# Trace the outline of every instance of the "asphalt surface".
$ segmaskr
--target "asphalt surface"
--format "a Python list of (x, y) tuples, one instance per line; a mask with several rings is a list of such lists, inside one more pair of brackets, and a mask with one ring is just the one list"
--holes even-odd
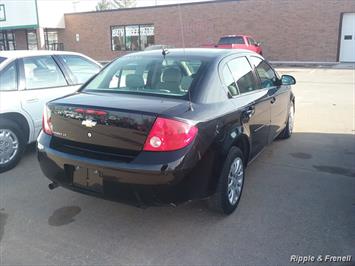
[[(355, 265), (355, 173), (354, 96), (355, 70), (302, 69), (280, 69), (280, 73), (289, 73), (295, 76), (298, 82), (294, 89), (296, 96), (296, 128), (291, 140), (275, 141), (247, 168), (247, 176), (242, 199), (236, 212), (227, 218), (208, 211), (205, 201), (195, 202), (176, 207), (156, 207), (140, 209), (83, 195), (60, 188), (50, 192), (47, 186), (49, 182), (40, 171), (33, 146), (30, 146), (24, 158), (16, 168), (0, 175), (0, 265), (178, 265), (296, 265), (290, 262), (290, 255), (337, 255), (352, 255), (352, 263), (329, 263), (333, 265)], [(316, 262), (308, 265), (320, 265)]]

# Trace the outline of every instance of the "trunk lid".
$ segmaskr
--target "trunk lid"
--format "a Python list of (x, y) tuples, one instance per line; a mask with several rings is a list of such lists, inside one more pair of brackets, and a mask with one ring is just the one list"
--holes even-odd
[(185, 112), (188, 107), (186, 101), (178, 99), (169, 99), (157, 97), (134, 95), (103, 93), (77, 93), (56, 100), (47, 104), (51, 111), (51, 120), (53, 127), (53, 142), (57, 147), (65, 145), (65, 149), (74, 149), (79, 150), (86, 155), (92, 152), (103, 156), (112, 154), (120, 154), (129, 156), (133, 156), (142, 150), (146, 139), (157, 116), (171, 110), (179, 112)]

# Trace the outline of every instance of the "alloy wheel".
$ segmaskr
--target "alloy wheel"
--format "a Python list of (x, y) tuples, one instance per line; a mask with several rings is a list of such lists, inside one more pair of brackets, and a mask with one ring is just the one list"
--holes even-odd
[(289, 133), (292, 134), (294, 127), (294, 106), (292, 102), (289, 112), (289, 117), (288, 121), (289, 129)]
[(0, 165), (2, 165), (6, 164), (12, 160), (16, 155), (18, 151), (19, 147), (19, 142), (18, 138), (14, 132), (9, 129), (0, 129)]
[(235, 205), (237, 203), (240, 196), (241, 195), (242, 187), (244, 179), (244, 169), (243, 162), (241, 158), (237, 157), (237, 159), (236, 157), (231, 165), (228, 177), (228, 198), (229, 202), (231, 205)]

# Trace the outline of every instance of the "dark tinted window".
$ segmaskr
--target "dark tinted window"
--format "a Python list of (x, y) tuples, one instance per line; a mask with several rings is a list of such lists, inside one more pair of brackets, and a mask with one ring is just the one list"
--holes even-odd
[(239, 36), (235, 36), (237, 37), (222, 37), (219, 42), (218, 44), (222, 45), (235, 44), (244, 44), (244, 40), (243, 37)]
[(251, 58), (250, 56), (251, 62), (255, 67), (256, 72), (260, 79), (262, 88), (267, 88), (275, 86), (277, 79), (277, 77), (273, 69), (263, 60), (257, 57), (252, 56)]
[(152, 57), (135, 55), (120, 58), (105, 69), (87, 85), (84, 91), (92, 90), (106, 92), (145, 94), (152, 94), (174, 96), (184, 96), (192, 86), (194, 81), (200, 74), (200, 70), (207, 62), (197, 59), (189, 59), (185, 57), (177, 58), (179, 57), (165, 59), (161, 56), (157, 57)]
[(17, 90), (17, 75), (16, 64), (13, 62), (8, 66), (1, 72), (0, 73), (0, 91), (8, 91)]
[(248, 61), (245, 57), (242, 57), (231, 60), (228, 64), (230, 69), (231, 69), (234, 79), (236, 82), (240, 93), (246, 93), (257, 89), (257, 88), (253, 74), (252, 69)]
[(224, 83), (227, 88), (228, 88), (229, 92), (232, 96), (238, 95), (238, 89), (236, 85), (232, 74), (228, 66), (229, 65), (225, 65), (222, 72), (223, 78)]

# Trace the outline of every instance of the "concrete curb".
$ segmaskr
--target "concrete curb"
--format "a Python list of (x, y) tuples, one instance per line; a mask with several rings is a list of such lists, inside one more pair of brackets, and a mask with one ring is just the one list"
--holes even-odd
[(317, 68), (346, 69), (355, 69), (355, 61), (354, 63), (348, 62), (350, 63), (330, 62), (321, 62), (301, 61), (270, 61), (271, 64), (276, 67), (288, 67), (309, 68)]

